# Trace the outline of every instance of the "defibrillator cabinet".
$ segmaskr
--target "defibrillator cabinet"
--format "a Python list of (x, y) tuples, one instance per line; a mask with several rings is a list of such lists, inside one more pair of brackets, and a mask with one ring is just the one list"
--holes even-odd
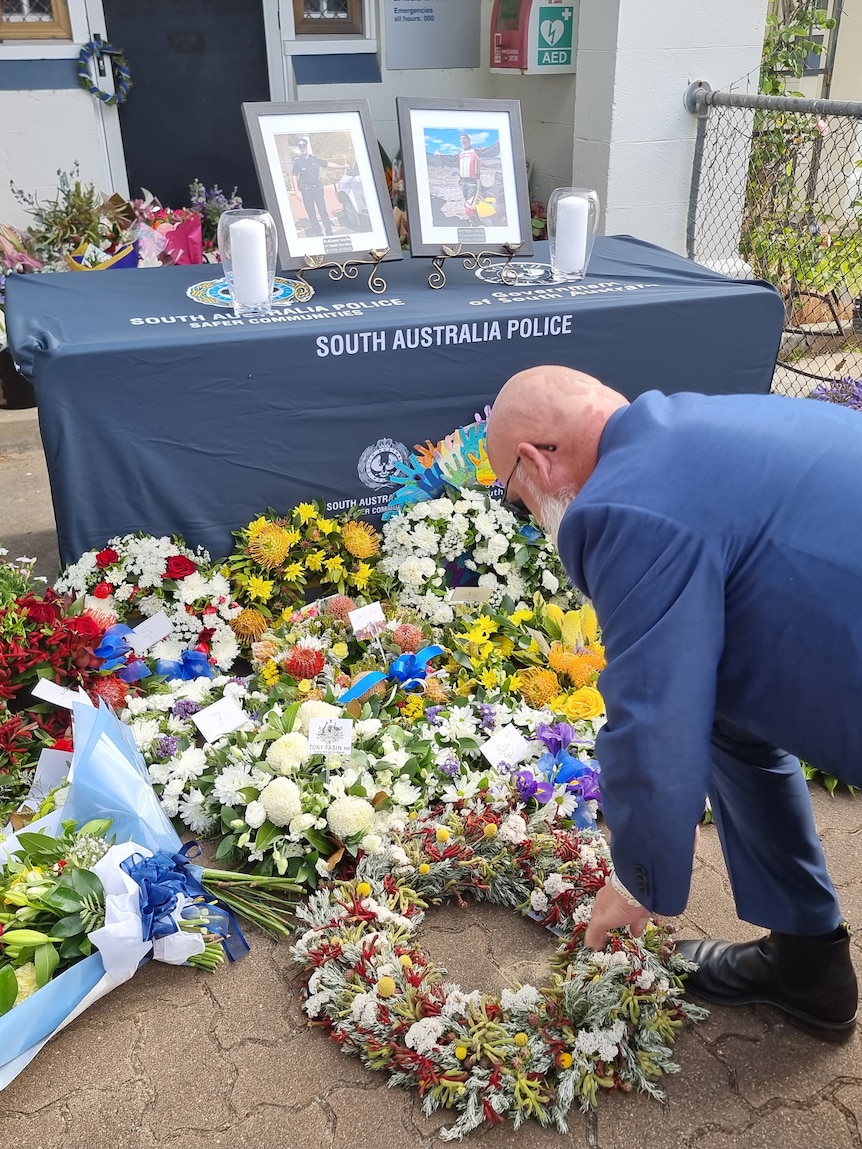
[(576, 46), (577, 0), (494, 0), (491, 21), (490, 72), (510, 74), (514, 72), (531, 75), (570, 73), (575, 71)]

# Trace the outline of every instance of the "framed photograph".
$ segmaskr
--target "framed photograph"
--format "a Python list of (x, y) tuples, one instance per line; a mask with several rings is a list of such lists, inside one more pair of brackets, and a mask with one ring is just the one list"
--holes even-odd
[(532, 255), (533, 238), (520, 106), (518, 100), (442, 99), (399, 97), (396, 102), (401, 143), (411, 254), (438, 256), (460, 244), (462, 251), (510, 254), (505, 245), (517, 247), (518, 257)]
[(385, 260), (403, 258), (383, 167), (367, 101), (325, 102), (243, 103), (243, 114), (266, 207), (275, 220), (278, 236), (280, 268), (285, 271), (298, 269), (317, 256), (348, 263), (351, 254), (361, 258), (371, 251), (388, 250)]

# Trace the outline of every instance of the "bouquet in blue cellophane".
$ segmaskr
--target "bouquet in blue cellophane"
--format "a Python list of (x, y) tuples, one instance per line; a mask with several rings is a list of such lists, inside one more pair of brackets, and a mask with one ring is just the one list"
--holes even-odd
[(73, 706), (75, 748), (65, 806), (0, 842), (0, 1090), (13, 1080), (51, 1037), (101, 997), (128, 979), (149, 959), (213, 970), (226, 956), (232, 961), (249, 949), (230, 910), (235, 908), (264, 928), (277, 933), (287, 933), (285, 894), (297, 889), (276, 878), (249, 893), (245, 875), (203, 869), (190, 863), (185, 849), (162, 809), (130, 732), (107, 707)]

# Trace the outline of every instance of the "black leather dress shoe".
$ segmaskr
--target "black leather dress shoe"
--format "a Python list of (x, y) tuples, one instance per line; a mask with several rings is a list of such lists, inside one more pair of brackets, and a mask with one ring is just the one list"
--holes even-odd
[(793, 1025), (824, 1040), (839, 1042), (848, 1040), (855, 1031), (858, 994), (856, 976), (850, 959), (848, 930), (843, 926), (827, 939), (772, 933), (755, 942), (737, 944), (711, 940), (684, 940), (676, 943), (676, 952), (700, 967), (686, 979), (686, 989), (706, 1001), (722, 1005), (767, 1004), (784, 1011)]

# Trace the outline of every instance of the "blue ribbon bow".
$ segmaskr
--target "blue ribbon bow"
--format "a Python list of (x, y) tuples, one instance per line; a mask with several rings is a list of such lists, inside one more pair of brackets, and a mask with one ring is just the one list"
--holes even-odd
[(107, 629), (99, 645), (93, 652), (96, 657), (105, 660), (101, 670), (107, 672), (114, 672), (122, 681), (131, 682), (150, 676), (151, 672), (144, 662), (138, 659), (127, 662), (127, 658), (134, 651), (125, 637), (133, 631), (125, 624), (117, 624)]
[(424, 648), (415, 654), (403, 654), (393, 661), (386, 672), (370, 672), (357, 681), (347, 692), (338, 699), (339, 705), (344, 705), (362, 696), (379, 683), (385, 681), (402, 684), (406, 691), (416, 691), (422, 689), (422, 684), (427, 675), (427, 663), (433, 658), (445, 652), (441, 646), (432, 645)]
[(187, 650), (182, 652), (179, 660), (158, 659), (156, 670), (157, 674), (173, 679), (191, 680), (200, 677), (213, 678), (214, 672), (205, 654), (199, 651)]
[[(240, 959), (250, 948), (234, 916), (204, 889), (199, 880), (200, 868), (191, 863), (185, 854), (197, 844), (193, 842), (188, 844), (181, 853), (170, 855), (160, 852), (148, 858), (136, 853), (121, 863), (122, 869), (139, 885), (140, 909), (142, 921), (142, 939), (146, 941), (163, 938), (178, 931), (179, 927), (171, 916), (177, 905), (179, 895), (183, 894), (205, 904), (208, 910), (207, 931), (218, 935), (230, 961)], [(195, 911), (191, 909), (182, 916), (192, 917)]]

